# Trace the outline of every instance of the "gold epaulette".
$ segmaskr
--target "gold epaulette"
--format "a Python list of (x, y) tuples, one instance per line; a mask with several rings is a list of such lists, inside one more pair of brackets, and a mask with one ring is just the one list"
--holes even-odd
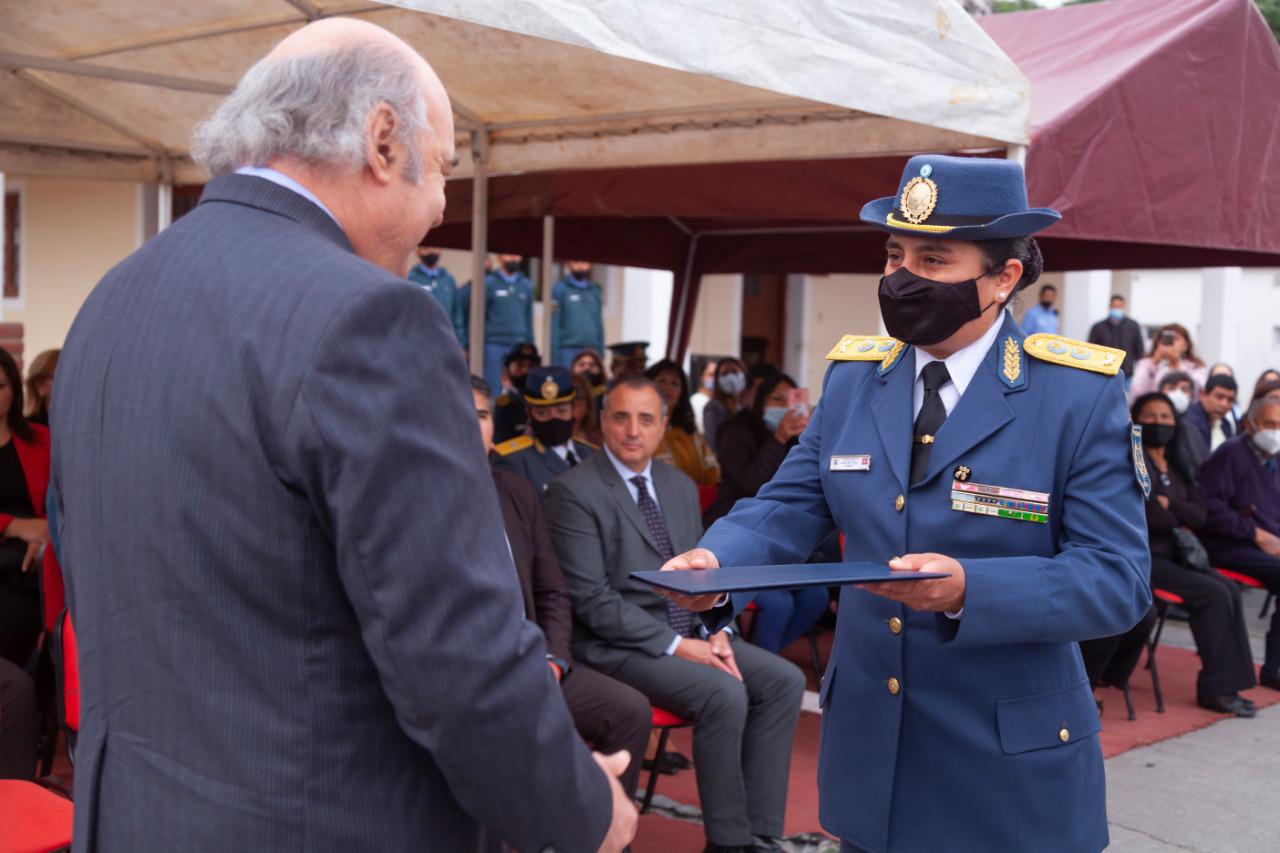
[(495, 398), (494, 402), (496, 406), (503, 406), (510, 405), (513, 401), (512, 395), (508, 393), (504, 393)]
[(494, 448), (495, 452), (504, 457), (533, 446), (534, 442), (533, 438), (524, 434), (523, 436), (518, 436), (498, 444)]
[(1024, 347), (1029, 355), (1053, 363), (1114, 376), (1118, 372), (1125, 357), (1124, 350), (1087, 343), (1048, 333), (1037, 333), (1026, 337)]
[(869, 336), (845, 335), (826, 356), (828, 360), (851, 361), (884, 361), (900, 343), (897, 339), (886, 336)]
[(579, 438), (574, 438), (573, 441), (584, 446), (589, 448), (593, 450), (598, 450), (600, 446), (589, 441)]

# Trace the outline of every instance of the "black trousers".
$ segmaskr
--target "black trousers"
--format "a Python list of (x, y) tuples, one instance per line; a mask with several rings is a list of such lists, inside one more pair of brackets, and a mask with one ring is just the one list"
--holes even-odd
[(635, 792), (651, 729), (652, 711), (648, 699), (636, 689), (575, 662), (573, 668), (561, 683), (562, 692), (576, 729), (599, 752), (607, 754), (626, 749), (631, 755), (631, 762), (620, 781), (624, 790), (631, 794)]
[(1238, 586), (1215, 572), (1210, 574), (1199, 572), (1162, 557), (1152, 556), (1151, 586), (1161, 588), (1183, 597), (1189, 616), (1189, 623), (1202, 664), (1197, 683), (1197, 694), (1205, 696), (1227, 695), (1256, 686), (1256, 680), (1246, 623)]
[(37, 752), (37, 720), (35, 690), (30, 676), (18, 666), (4, 659), (0, 659), (0, 779), (35, 779)]
[[(1273, 557), (1258, 549), (1245, 550), (1233, 547), (1229, 555), (1223, 554), (1221, 561), (1211, 552), (1215, 565), (1248, 575), (1260, 581), (1272, 594), (1280, 596), (1280, 558)], [(1273, 609), (1271, 622), (1265, 641), (1264, 672), (1273, 675), (1280, 674), (1280, 607)]]
[(25, 666), (34, 648), (41, 629), (40, 600), (38, 591), (20, 589), (14, 586), (7, 577), (0, 577), (0, 657), (14, 663), (20, 667)]
[(1122, 688), (1126, 685), (1138, 663), (1142, 652), (1157, 621), (1154, 608), (1150, 608), (1133, 628), (1122, 634), (1085, 641), (1079, 643), (1089, 682), (1094, 686), (1111, 686)]

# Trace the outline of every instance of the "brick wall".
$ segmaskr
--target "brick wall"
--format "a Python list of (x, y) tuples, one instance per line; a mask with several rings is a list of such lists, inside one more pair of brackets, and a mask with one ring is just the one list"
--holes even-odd
[(23, 351), (23, 340), (24, 328), (22, 323), (0, 323), (0, 347), (9, 352), (17, 362), (20, 372), (24, 372)]

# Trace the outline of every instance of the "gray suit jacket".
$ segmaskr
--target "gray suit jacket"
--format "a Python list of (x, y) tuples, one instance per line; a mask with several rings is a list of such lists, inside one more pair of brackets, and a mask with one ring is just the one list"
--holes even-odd
[(199, 206), (106, 274), (78, 315), (59, 364), (52, 474), (70, 602), (79, 642), (82, 707), (75, 785), (75, 850), (474, 850), (482, 823), (519, 849), (595, 850), (611, 818), (610, 791), (575, 730), (545, 661), (542, 634), (522, 617), (521, 598), (475, 422), (465, 367), (447, 319), (431, 295), (358, 259), (336, 222), (299, 195), (259, 178), (235, 175), (210, 182)]
[[(626, 484), (602, 449), (549, 484), (544, 509), (573, 603), (575, 619), (573, 657), (610, 672), (627, 654), (639, 651), (655, 657), (663, 655), (676, 636), (666, 619), (666, 599), (628, 576), (631, 571), (659, 569), (665, 560)], [(675, 554), (695, 547), (702, 533), (696, 484), (680, 470), (655, 460), (650, 471)]]

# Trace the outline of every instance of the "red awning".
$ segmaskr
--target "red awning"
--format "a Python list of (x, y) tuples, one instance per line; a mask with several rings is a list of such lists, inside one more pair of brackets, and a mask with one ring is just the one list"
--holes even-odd
[[(980, 23), (1032, 81), (1032, 141), (1027, 158), (1030, 204), (1060, 209), (1065, 219), (1042, 235), (1047, 266), (1056, 270), (1214, 266), (1280, 266), (1280, 47), (1251, 0), (1114, 0), (1053, 10), (986, 16)], [(683, 353), (700, 275), (715, 272), (873, 272), (881, 266), (883, 235), (858, 223), (856, 216), (864, 201), (894, 192), (904, 159), (892, 157), (537, 173), (491, 178), (489, 246), (534, 255), (541, 253), (541, 217), (556, 215), (556, 256), (673, 270), (677, 275), (670, 338), (672, 353)], [(447, 222), (430, 237), (434, 244), (469, 247), (470, 183), (450, 182)]]

